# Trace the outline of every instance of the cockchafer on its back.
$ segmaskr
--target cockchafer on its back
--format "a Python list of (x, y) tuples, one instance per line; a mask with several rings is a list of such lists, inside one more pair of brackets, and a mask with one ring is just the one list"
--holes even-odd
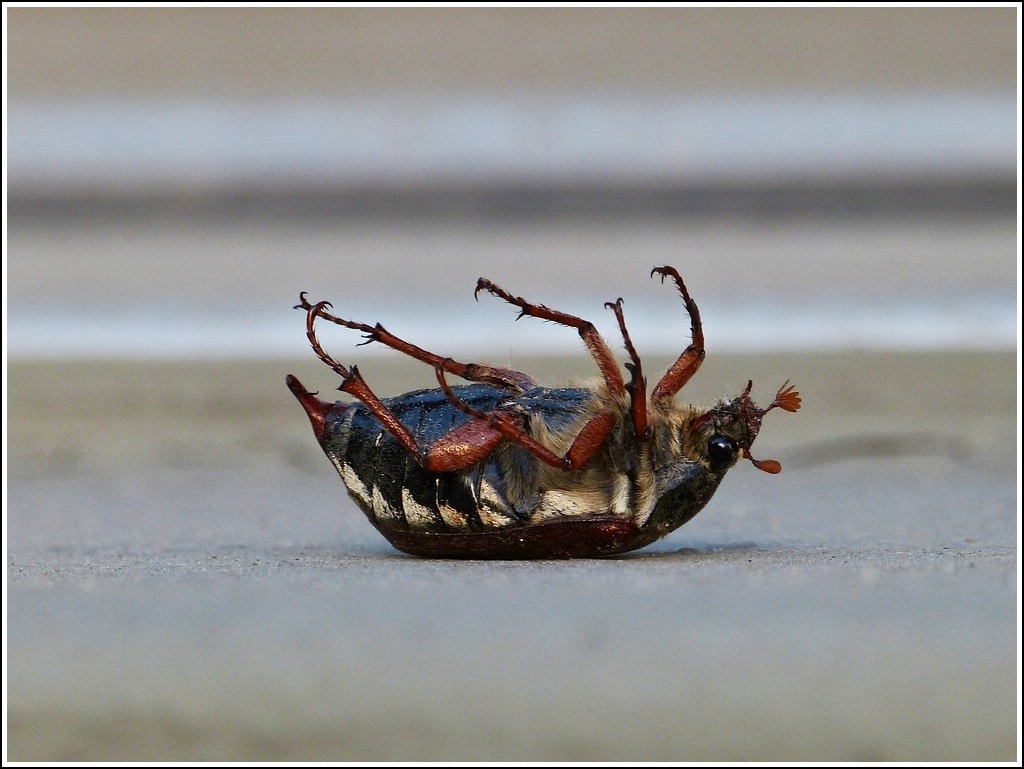
[[(543, 388), (522, 372), (442, 358), (392, 335), (384, 328), (345, 320), (328, 312), (329, 302), (310, 303), (303, 292), (298, 308), (307, 312), (307, 336), (317, 356), (343, 378), (339, 388), (357, 401), (324, 403), (289, 374), (287, 385), (306, 411), (319, 444), (338, 471), (352, 498), (386, 539), (398, 549), (414, 555), (451, 558), (552, 558), (593, 557), (627, 552), (648, 545), (686, 523), (707, 504), (727, 471), (743, 456), (764, 472), (778, 473), (782, 467), (774, 460), (756, 460), (749, 453), (766, 413), (776, 408), (795, 413), (801, 406), (800, 395), (786, 382), (766, 409), (758, 408), (750, 398), (751, 381), (739, 396), (705, 409), (675, 403), (675, 395), (699, 369), (705, 355), (701, 316), (677, 270), (664, 266), (651, 272), (674, 280), (690, 317), (692, 341), (647, 396), (642, 366), (625, 326), (621, 299), (605, 305), (614, 312), (629, 356), (627, 382), (609, 347), (589, 321), (514, 297), (487, 279), (479, 279), (475, 292), (486, 291), (519, 308), (521, 314), (577, 329), (603, 378), (595, 388)], [(434, 367), (440, 388), (380, 399), (370, 390), (357, 368), (344, 368), (322, 349), (313, 327), (319, 318), (365, 333), (366, 342), (377, 341)], [(451, 387), (445, 376), (458, 376), (472, 384)]]

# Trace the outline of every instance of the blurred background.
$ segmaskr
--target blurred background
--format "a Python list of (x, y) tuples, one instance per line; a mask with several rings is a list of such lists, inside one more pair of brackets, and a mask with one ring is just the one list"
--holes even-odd
[[(1015, 8), (551, 8), (19, 8), (7, 9), (7, 338), (9, 359), (76, 357), (170, 358), (308, 356), (301, 318), (292, 308), (300, 289), (333, 301), (340, 315), (375, 322), (443, 354), (469, 355), (498, 348), (507, 363), (526, 353), (578, 351), (577, 336), (537, 323), (514, 323), (511, 309), (471, 299), (476, 279), (483, 274), (517, 294), (586, 316), (615, 341), (614, 319), (601, 305), (620, 296), (640, 352), (671, 355), (687, 343), (688, 322), (674, 293), (648, 279), (651, 266), (672, 263), (682, 272), (703, 311), (709, 351), (1015, 348), (1017, 335), (1017, 17)], [(357, 342), (350, 331), (336, 350)]]

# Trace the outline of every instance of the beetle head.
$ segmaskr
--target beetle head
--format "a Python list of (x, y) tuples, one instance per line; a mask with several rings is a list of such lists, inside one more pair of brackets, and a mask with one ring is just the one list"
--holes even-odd
[(707, 458), (712, 470), (723, 471), (729, 467), (741, 456), (749, 460), (760, 470), (773, 474), (781, 471), (781, 464), (775, 460), (758, 460), (751, 455), (750, 448), (759, 433), (764, 415), (776, 407), (789, 412), (796, 412), (801, 406), (801, 396), (787, 380), (780, 388), (771, 404), (763, 409), (757, 406), (750, 397), (753, 382), (749, 380), (746, 388), (737, 398), (722, 402), (698, 418), (691, 429), (706, 443)]

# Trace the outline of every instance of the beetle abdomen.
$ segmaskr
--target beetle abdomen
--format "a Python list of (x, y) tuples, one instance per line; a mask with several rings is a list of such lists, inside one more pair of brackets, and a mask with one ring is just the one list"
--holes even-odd
[[(539, 502), (536, 459), (517, 446), (503, 443), (486, 461), (461, 471), (446, 473), (428, 473), (365, 406), (354, 402), (327, 423), (322, 443), (354, 500), (375, 525), (384, 529), (438, 532), (476, 532), (523, 525)], [(591, 396), (590, 391), (579, 389), (552, 391), (539, 388), (520, 395), (484, 383), (452, 388), (461, 400), (478, 411), (487, 412), (500, 408), (513, 409), (543, 420), (551, 430), (566, 427)], [(411, 432), (420, 446), (427, 446), (472, 418), (455, 407), (441, 390), (422, 390), (382, 401)]]

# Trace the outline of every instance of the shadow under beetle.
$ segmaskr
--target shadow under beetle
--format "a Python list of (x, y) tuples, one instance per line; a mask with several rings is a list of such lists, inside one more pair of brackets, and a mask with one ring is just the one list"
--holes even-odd
[[(591, 322), (512, 295), (485, 278), (478, 280), (475, 295), (484, 290), (519, 308), (519, 313), (576, 329), (599, 368), (603, 381), (591, 388), (543, 388), (522, 372), (442, 358), (393, 335), (379, 324), (371, 326), (333, 316), (328, 302), (309, 303), (303, 291), (296, 309), (306, 310), (307, 336), (316, 355), (343, 379), (339, 388), (357, 402), (323, 402), (289, 374), (286, 384), (308, 414), (316, 438), (365, 516), (395, 548), (408, 553), (427, 557), (537, 559), (606, 556), (644, 547), (686, 523), (707, 504), (727, 471), (743, 456), (764, 472), (779, 473), (778, 461), (753, 459), (750, 450), (766, 413), (776, 408), (795, 413), (801, 406), (800, 396), (787, 381), (767, 408), (758, 408), (750, 398), (751, 381), (739, 396), (705, 409), (674, 403), (674, 396), (697, 371), (706, 355), (700, 314), (677, 270), (661, 266), (650, 273), (674, 280), (690, 317), (692, 341), (646, 397), (646, 379), (624, 322), (621, 299), (605, 305), (615, 313), (629, 359), (627, 382), (608, 346)], [(314, 327), (318, 318), (361, 332), (367, 337), (434, 367), (440, 387), (382, 399), (373, 394), (356, 367), (343, 367), (321, 348)], [(472, 384), (451, 387), (445, 376), (458, 376)]]

